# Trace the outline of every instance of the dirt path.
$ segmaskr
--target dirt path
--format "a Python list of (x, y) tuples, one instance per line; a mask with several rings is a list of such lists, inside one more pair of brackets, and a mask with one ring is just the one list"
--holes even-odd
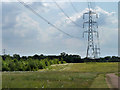
[[(108, 83), (109, 88), (118, 88), (119, 84), (118, 86), (118, 82), (120, 79), (120, 77), (119, 77), (113, 73), (109, 73), (111, 74), (107, 74), (106, 77), (107, 85)], [(120, 88), (120, 87), (119, 86), (119, 88)]]

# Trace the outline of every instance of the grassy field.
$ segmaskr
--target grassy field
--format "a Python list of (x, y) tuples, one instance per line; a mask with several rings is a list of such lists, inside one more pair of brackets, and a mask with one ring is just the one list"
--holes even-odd
[(117, 75), (119, 77), (120, 77), (120, 73), (119, 74), (118, 72), (114, 74)]
[(108, 73), (117, 73), (118, 71), (118, 63), (73, 63), (70, 64), (57, 65), (53, 65), (44, 69), (40, 70), (37, 72), (3, 72), (2, 75), (2, 79), (3, 79), (2, 83), (2, 87), (5, 88), (108, 88), (105, 78), (107, 77), (105, 75)]

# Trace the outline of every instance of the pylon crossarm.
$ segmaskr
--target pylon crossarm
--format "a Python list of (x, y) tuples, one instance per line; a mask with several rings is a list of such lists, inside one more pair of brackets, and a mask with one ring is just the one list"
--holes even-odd
[[(83, 18), (84, 20), (86, 14), (88, 16), (88, 20), (83, 23), (83, 29), (85, 26), (87, 30), (83, 32), (83, 36), (84, 38), (84, 34), (87, 33), (88, 35), (88, 40), (87, 38), (88, 42), (87, 51), (86, 57), (89, 58), (97, 58), (99, 53), (100, 53), (100, 49), (98, 48), (97, 47), (98, 44), (99, 45), (97, 42), (94, 42), (95, 38), (98, 38), (99, 36), (98, 30), (94, 30), (97, 28), (98, 28), (98, 23), (94, 20), (97, 20), (94, 18), (98, 18), (98, 14), (89, 8), (89, 11), (83, 14)], [(97, 37), (94, 37), (94, 33), (97, 34)], [(96, 46), (95, 43), (96, 45), (97, 43), (97, 45)]]

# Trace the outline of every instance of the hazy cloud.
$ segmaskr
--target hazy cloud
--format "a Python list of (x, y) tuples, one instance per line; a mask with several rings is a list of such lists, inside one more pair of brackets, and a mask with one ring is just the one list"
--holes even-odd
[[(34, 19), (35, 17), (31, 15), (31, 16), (28, 14), (32, 14), (26, 9), (24, 10), (20, 4), (12, 3), (4, 3), (3, 6), (2, 14), (3, 16), (2, 24), (3, 32), (3, 48), (7, 48), (8, 50), (12, 50), (11, 53), (15, 53), (17, 52), (23, 54), (43, 53), (47, 54), (51, 53), (52, 54), (59, 53), (63, 51), (69, 52), (72, 53), (78, 53), (78, 51), (81, 55), (85, 55), (86, 49), (86, 39), (82, 38), (82, 34), (84, 30), (82, 27), (83, 25), (84, 20), (83, 19), (83, 13), (84, 13), (89, 9), (87, 8), (85, 9), (79, 13), (74, 14), (70, 15), (70, 19), (72, 20), (79, 25), (80, 25), (80, 27), (75, 25), (67, 18), (61, 12), (57, 13), (57, 15), (50, 18), (57, 18), (56, 19), (53, 24), (64, 31), (74, 36), (78, 37), (80, 38), (71, 38), (62, 33), (58, 31), (54, 28), (52, 26), (48, 25), (41, 24), (41, 23)], [(113, 40), (115, 44), (118, 42), (116, 41), (117, 35), (117, 29), (116, 25), (118, 22), (116, 17), (114, 17), (115, 12), (108, 12), (104, 10), (99, 7), (96, 7), (96, 11), (99, 15), (98, 21), (98, 25), (101, 26), (97, 29), (100, 31), (100, 39), (103, 49), (108, 48), (110, 49), (111, 48), (114, 50), (116, 50), (116, 46), (117, 45), (113, 45)], [(58, 9), (54, 8), (55, 3), (29, 3), (35, 10), (41, 14), (45, 13), (46, 14), (50, 13), (50, 11), (56, 10)], [(58, 16), (59, 16), (59, 18), (55, 17)], [(66, 5), (64, 8), (67, 7)], [(48, 17), (49, 20), (50, 17)], [(113, 27), (115, 28), (110, 28)]]

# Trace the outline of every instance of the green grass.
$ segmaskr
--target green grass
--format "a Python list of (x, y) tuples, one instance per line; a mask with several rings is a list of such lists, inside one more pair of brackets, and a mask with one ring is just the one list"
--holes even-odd
[(90, 88), (108, 88), (105, 78), (105, 74), (99, 74), (97, 78), (95, 79)]
[(120, 77), (120, 73), (115, 73), (115, 76), (116, 74), (119, 78)]
[(48, 88), (70, 88), (68, 87), (75, 88), (86, 88), (90, 87), (91, 84), (96, 76), (96, 73), (87, 73), (71, 72), (62, 72), (52, 71), (50, 72), (30, 72), (20, 73), (10, 72), (9, 74), (7, 73), (3, 73), (3, 87), (8, 88), (6, 87), (15, 88), (21, 88), (19, 87), (25, 88), (30, 87), (28, 88), (38, 87), (43, 88), (41, 87)]
[(118, 63), (77, 63), (73, 64), (67, 65), (69, 66), (65, 69), (63, 70), (65, 71), (69, 71), (82, 72), (88, 72), (92, 73), (90, 72), (101, 73), (107, 73), (118, 72)]
[(40, 70), (37, 72), (3, 72), (2, 78), (3, 80), (2, 84), (3, 88), (97, 88), (101, 87), (106, 88), (108, 87), (105, 80), (105, 74), (108, 73), (114, 72), (115, 74), (118, 70), (118, 63), (77, 63), (73, 64), (69, 64), (59, 65), (55, 65), (45, 68), (47, 69)]
[(49, 66), (45, 69), (41, 69), (38, 71), (62, 71), (71, 64), (65, 63), (67, 64), (57, 64)]

